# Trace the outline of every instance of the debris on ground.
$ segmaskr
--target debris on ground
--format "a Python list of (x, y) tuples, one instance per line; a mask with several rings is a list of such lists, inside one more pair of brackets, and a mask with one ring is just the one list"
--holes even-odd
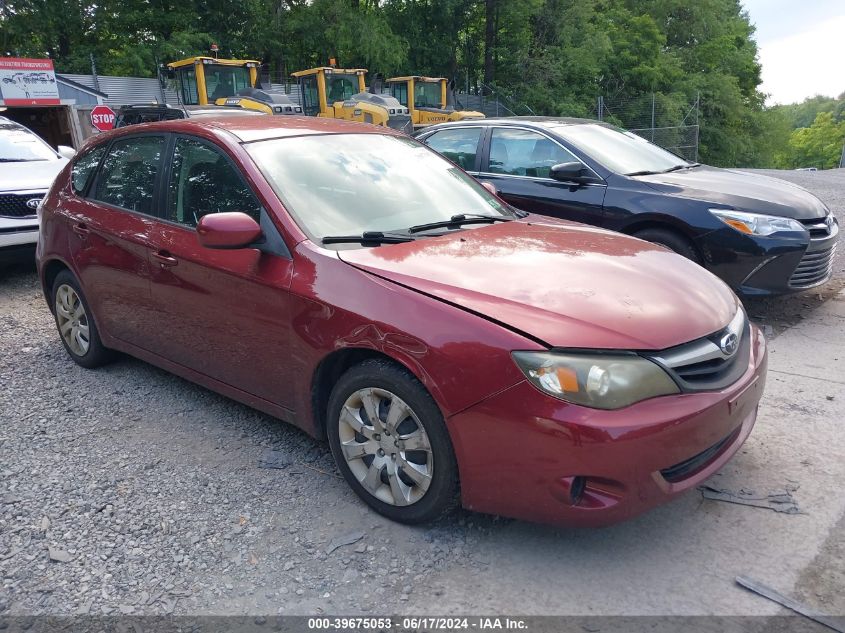
[(845, 633), (845, 618), (835, 618), (813, 609), (788, 597), (784, 596), (773, 589), (753, 579), (743, 576), (739, 576), (735, 579), (738, 584), (747, 589), (779, 604), (791, 610), (817, 622), (839, 633)]
[(70, 562), (71, 556), (67, 551), (57, 548), (52, 547), (48, 547), (48, 552), (50, 560), (56, 562), (64, 562), (62, 563)]
[(788, 514), (803, 514), (792, 494), (799, 486), (795, 484), (788, 484), (783, 490), (778, 490), (763, 494), (759, 494), (752, 490), (743, 488), (736, 492), (726, 488), (719, 488), (709, 485), (704, 485), (697, 487), (705, 499), (715, 500), (767, 509)]
[(258, 468), (271, 469), (284, 469), (293, 464), (293, 459), (285, 452), (267, 448), (258, 463)]
[(364, 538), (364, 533), (360, 531), (354, 531), (333, 538), (326, 550), (326, 555), (330, 554), (341, 547), (355, 543)]

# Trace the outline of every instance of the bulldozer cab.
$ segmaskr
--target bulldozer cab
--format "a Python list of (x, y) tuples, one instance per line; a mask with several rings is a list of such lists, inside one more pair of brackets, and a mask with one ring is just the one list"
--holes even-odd
[(219, 99), (233, 96), (242, 90), (256, 87), (260, 62), (255, 60), (216, 59), (204, 56), (196, 56), (167, 64), (168, 71), (176, 82), (176, 88), (183, 105), (202, 105), (213, 104)]
[(419, 128), (438, 123), (449, 121), (483, 118), (483, 114), (478, 112), (462, 111), (457, 111), (449, 105), (447, 79), (440, 77), (407, 76), (388, 79), (387, 84), (390, 94), (398, 100), (401, 104), (409, 109), (414, 127)]
[(293, 73), (299, 84), (302, 97), (302, 107), (305, 114), (311, 116), (332, 116), (329, 110), (333, 103), (350, 99), (356, 94), (366, 91), (365, 78), (367, 69), (339, 69), (331, 67), (319, 67)]
[(387, 82), (391, 94), (402, 104), (410, 109), (422, 107), (441, 109), (446, 109), (446, 79), (417, 76), (389, 78)]
[(332, 67), (320, 67), (291, 73), (297, 79), (300, 89), (301, 105), (303, 113), (307, 115), (370, 123), (410, 132), (412, 128), (408, 111), (395, 100), (387, 95), (372, 94), (367, 92), (365, 83), (366, 69), (340, 69)]

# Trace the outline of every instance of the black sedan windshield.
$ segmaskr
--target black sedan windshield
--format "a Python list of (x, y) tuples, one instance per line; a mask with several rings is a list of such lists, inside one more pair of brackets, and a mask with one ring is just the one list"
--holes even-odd
[(455, 215), (477, 215), (512, 218), (513, 214), (508, 207), (460, 169), (416, 141), (405, 137), (377, 134), (329, 134), (261, 141), (248, 144), (247, 149), (286, 207), (304, 231), (317, 241), (327, 236), (362, 234), (366, 232), (387, 232), (407, 231), (408, 227), (435, 222), (450, 223)]
[(659, 147), (632, 133), (604, 125), (591, 124), (561, 126), (557, 131), (559, 135), (584, 153), (614, 172), (627, 175), (659, 173), (690, 165), (687, 161)]

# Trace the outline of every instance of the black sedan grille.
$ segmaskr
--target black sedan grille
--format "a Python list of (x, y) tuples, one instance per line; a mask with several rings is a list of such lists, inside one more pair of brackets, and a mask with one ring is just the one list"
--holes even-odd
[(36, 215), (36, 210), (27, 205), (28, 200), (39, 200), (44, 197), (44, 193), (37, 193), (33, 194), (0, 194), (0, 216), (5, 217), (30, 217)]
[(798, 289), (812, 287), (824, 283), (830, 276), (832, 272), (834, 254), (836, 246), (834, 245), (826, 249), (811, 251), (809, 250), (805, 253), (792, 275), (789, 282), (790, 287)]
[(810, 234), (811, 239), (822, 239), (828, 237), (831, 233), (831, 226), (826, 222), (826, 218), (819, 218), (821, 219), (800, 220), (801, 223)]

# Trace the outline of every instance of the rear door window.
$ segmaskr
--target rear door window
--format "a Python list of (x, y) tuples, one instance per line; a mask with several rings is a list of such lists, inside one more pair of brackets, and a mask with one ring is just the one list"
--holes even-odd
[(146, 214), (153, 214), (156, 182), (161, 169), (165, 140), (165, 136), (143, 136), (117, 140), (111, 146), (98, 175), (91, 198), (98, 201), (121, 208)]
[(476, 171), (476, 160), (479, 142), (483, 128), (479, 127), (463, 128), (446, 129), (436, 132), (424, 140), (425, 143), (438, 152), (467, 171)]

